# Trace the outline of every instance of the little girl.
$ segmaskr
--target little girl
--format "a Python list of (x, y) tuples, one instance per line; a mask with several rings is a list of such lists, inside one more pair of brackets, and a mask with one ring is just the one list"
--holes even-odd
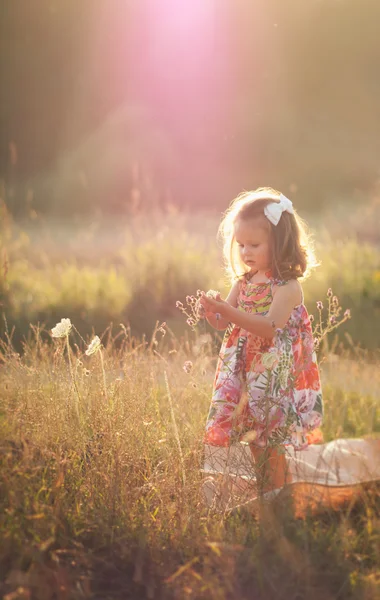
[(292, 202), (280, 193), (270, 188), (261, 188), (253, 192), (245, 192), (235, 199), (225, 214), (219, 230), (224, 240), (224, 254), (233, 284), (225, 301), (217, 294), (203, 294), (200, 299), (201, 311), (213, 328), (226, 330), (217, 365), (211, 405), (206, 427), (205, 444), (225, 447), (239, 441), (249, 443), (257, 468), (259, 491), (275, 493), (290, 481), (283, 446), (290, 445), (297, 449), (304, 449), (308, 444), (308, 436), (321, 425), (323, 412), (321, 388), (309, 316), (303, 302), (303, 293), (299, 280), (314, 266), (313, 255), (307, 238), (304, 224), (293, 208)]

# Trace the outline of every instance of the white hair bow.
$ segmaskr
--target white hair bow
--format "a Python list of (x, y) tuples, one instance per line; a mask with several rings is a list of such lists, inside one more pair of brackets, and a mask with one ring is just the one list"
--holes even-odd
[(293, 205), (291, 201), (285, 196), (281, 193), (279, 202), (272, 202), (265, 206), (264, 211), (265, 215), (272, 224), (276, 226), (280, 219), (283, 212), (286, 211), (291, 214), (294, 214)]

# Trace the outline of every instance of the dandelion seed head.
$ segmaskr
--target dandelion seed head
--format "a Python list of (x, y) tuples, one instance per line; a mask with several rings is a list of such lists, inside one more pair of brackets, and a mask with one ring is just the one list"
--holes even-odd
[(202, 346), (212, 342), (212, 338), (210, 334), (208, 333), (207, 333), (199, 336), (198, 340), (197, 340), (199, 345)]
[(196, 341), (192, 349), (194, 354), (197, 355), (201, 352), (203, 347), (212, 342), (212, 340), (211, 335), (207, 333), (207, 334), (200, 335)]

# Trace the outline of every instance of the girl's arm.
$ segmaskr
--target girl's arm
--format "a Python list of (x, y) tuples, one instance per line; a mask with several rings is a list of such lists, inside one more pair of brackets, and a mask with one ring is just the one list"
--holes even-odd
[[(201, 303), (205, 310), (205, 317), (211, 326), (218, 330), (222, 330), (226, 329), (229, 323), (229, 319), (223, 318), (220, 312), (219, 311), (207, 310), (202, 301)], [(225, 302), (232, 307), (236, 308), (238, 295), (239, 293), (240, 281), (238, 280), (233, 284), (227, 297)], [(221, 316), (220, 320), (216, 318), (216, 313), (219, 313)]]
[(258, 336), (266, 338), (273, 338), (277, 328), (283, 328), (287, 322), (294, 307), (302, 302), (302, 292), (300, 284), (297, 280), (290, 280), (286, 285), (280, 286), (276, 289), (271, 306), (267, 315), (264, 316), (251, 314), (241, 311), (220, 298), (209, 298), (205, 296), (202, 297), (202, 304), (208, 312), (218, 313), (222, 316), (223, 322), (231, 322)]

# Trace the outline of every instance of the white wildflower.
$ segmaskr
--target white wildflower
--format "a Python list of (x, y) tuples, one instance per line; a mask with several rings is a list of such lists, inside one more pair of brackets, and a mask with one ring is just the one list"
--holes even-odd
[(219, 292), (211, 289), (207, 291), (206, 296), (212, 299), (216, 299), (216, 297), (221, 293)]
[(57, 338), (63, 338), (68, 336), (71, 330), (72, 326), (71, 322), (69, 318), (62, 318), (60, 322), (56, 324), (56, 326), (51, 330), (52, 334), (52, 337)]
[(99, 337), (97, 336), (95, 336), (89, 345), (85, 353), (88, 356), (90, 356), (97, 353), (97, 352), (101, 347), (101, 342)]

